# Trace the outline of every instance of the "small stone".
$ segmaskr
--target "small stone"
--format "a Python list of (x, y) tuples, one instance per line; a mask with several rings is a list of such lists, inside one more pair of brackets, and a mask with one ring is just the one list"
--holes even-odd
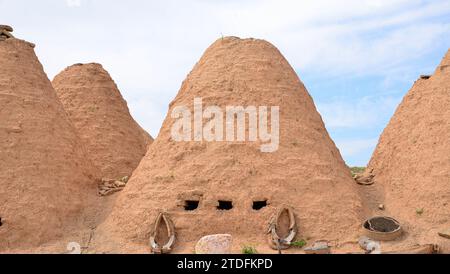
[(371, 254), (379, 254), (381, 249), (381, 247), (380, 243), (372, 240), (365, 236), (364, 236), (360, 238), (358, 244), (359, 242), (360, 247), (368, 253)]
[(358, 242), (360, 247), (365, 250), (367, 250), (367, 246), (370, 241), (371, 241), (368, 237), (364, 236), (360, 238)]
[(5, 37), (8, 39), (9, 38), (14, 38), (14, 36), (12, 34), (5, 30), (0, 29), (0, 36)]
[(359, 185), (368, 186), (372, 185), (376, 182), (374, 181), (375, 175), (371, 174), (368, 175), (364, 174), (355, 177), (355, 180)]
[(231, 254), (232, 236), (228, 234), (219, 234), (217, 235), (211, 235), (203, 237), (197, 244), (195, 248), (195, 254)]
[(315, 242), (313, 246), (305, 249), (305, 253), (308, 254), (330, 254), (331, 252), (330, 246), (329, 246), (328, 242), (321, 241), (319, 242)]
[(126, 186), (126, 183), (122, 181), (115, 181), (114, 183), (114, 187), (122, 188)]
[(9, 32), (13, 32), (13, 28), (11, 26), (5, 25), (0, 25), (0, 30), (4, 30)]
[(446, 230), (438, 233), (439, 235), (440, 236), (444, 238), (450, 239), (450, 228)]
[(424, 214), (425, 210), (424, 208), (418, 208), (420, 209), (416, 209), (416, 214), (419, 215), (419, 216)]
[(383, 204), (381, 204), (378, 206), (379, 210), (385, 210), (385, 205)]

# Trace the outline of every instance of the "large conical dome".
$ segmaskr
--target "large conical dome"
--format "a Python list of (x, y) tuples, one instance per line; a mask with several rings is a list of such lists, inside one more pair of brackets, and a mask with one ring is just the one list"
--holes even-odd
[[(351, 175), (335, 145), (330, 138), (309, 94), (295, 72), (277, 49), (265, 40), (230, 38), (220, 39), (210, 47), (183, 83), (178, 95), (171, 104), (168, 116), (159, 135), (131, 179), (126, 189), (120, 194), (112, 213), (96, 232), (92, 247), (96, 252), (149, 252), (149, 235), (154, 221), (160, 212), (166, 212), (174, 222), (177, 238), (175, 252), (193, 252), (195, 244), (202, 236), (220, 233), (230, 233), (234, 238), (233, 252), (239, 252), (243, 245), (254, 245), (265, 251), (267, 226), (273, 213), (284, 205), (292, 207), (298, 219), (300, 237), (311, 239), (336, 241), (356, 238), (355, 233), (361, 222), (359, 214), (360, 202)], [(271, 153), (261, 153), (261, 142), (216, 142), (176, 141), (171, 132), (177, 120), (172, 118), (175, 110), (185, 106), (193, 112), (194, 98), (201, 99), (204, 107), (216, 106), (223, 110), (230, 106), (266, 106), (270, 107), (279, 106), (280, 120), (280, 140), (279, 149)], [(253, 202), (267, 202), (268, 206), (259, 210), (252, 209)], [(231, 204), (232, 210), (219, 210), (217, 206), (227, 209)], [(197, 209), (191, 202), (200, 201)]]
[(443, 241), (438, 235), (439, 230), (449, 229), (450, 223), (450, 90), (450, 50), (433, 76), (419, 79), (406, 96), (382, 135), (368, 168), (375, 176), (374, 181), (384, 188), (385, 201), (387, 213), (396, 218), (404, 224), (408, 233), (408, 239), (414, 243), (433, 244)]
[(153, 140), (135, 121), (131, 116), (126, 102), (122, 97), (119, 90), (107, 71), (99, 64), (92, 63), (83, 65), (79, 64), (69, 67), (54, 78), (53, 85), (64, 107), (75, 127), (95, 166), (101, 170), (102, 178), (116, 179), (131, 175), (148, 149), (149, 145)]
[(90, 193), (95, 193), (96, 185), (93, 175), (97, 172), (92, 169), (75, 131), (58, 99), (54, 90), (33, 50), (34, 45), (24, 41), (12, 38), (0, 42), (0, 207), (0, 217), (2, 221), (0, 228), (0, 252), (16, 249), (31, 249), (48, 242), (61, 239), (67, 232), (78, 227)]

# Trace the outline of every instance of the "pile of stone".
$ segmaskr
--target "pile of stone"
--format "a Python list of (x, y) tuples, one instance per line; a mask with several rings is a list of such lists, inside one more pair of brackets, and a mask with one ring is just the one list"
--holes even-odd
[(375, 182), (375, 176), (373, 173), (373, 169), (372, 169), (369, 171), (366, 170), (366, 172), (361, 174), (356, 174), (354, 177), (355, 181), (360, 185), (366, 186), (373, 185)]
[(10, 38), (14, 38), (14, 36), (10, 33), (13, 32), (13, 28), (11, 26), (5, 25), (0, 25), (0, 41), (3, 41)]
[(98, 192), (99, 196), (105, 197), (111, 195), (124, 189), (130, 177), (126, 176), (119, 180), (115, 180), (103, 179), (101, 184), (99, 185)]

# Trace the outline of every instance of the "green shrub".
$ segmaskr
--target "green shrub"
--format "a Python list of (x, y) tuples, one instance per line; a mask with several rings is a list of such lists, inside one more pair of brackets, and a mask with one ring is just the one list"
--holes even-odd
[(296, 241), (292, 243), (291, 244), (292, 247), (301, 248), (305, 247), (307, 244), (307, 242), (306, 241), (302, 239), (303, 240)]
[(242, 253), (245, 254), (249, 255), (252, 254), (258, 254), (257, 250), (255, 250), (257, 249), (251, 246), (244, 246), (242, 250)]
[(353, 176), (355, 176), (355, 175), (364, 173), (366, 169), (366, 167), (351, 167), (350, 169), (351, 171)]

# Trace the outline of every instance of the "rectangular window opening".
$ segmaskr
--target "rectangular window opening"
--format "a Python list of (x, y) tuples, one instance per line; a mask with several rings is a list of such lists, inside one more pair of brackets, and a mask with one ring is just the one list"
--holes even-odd
[(266, 207), (267, 207), (267, 204), (268, 206), (267, 200), (262, 200), (264, 201), (254, 201), (253, 204), (253, 210), (257, 210), (257, 211), (262, 209)]
[(198, 209), (199, 205), (199, 201), (191, 200), (186, 200), (185, 202), (184, 209), (187, 211), (193, 211), (197, 209)]
[(217, 209), (220, 210), (230, 210), (233, 208), (233, 204), (232, 201), (219, 201), (218, 204)]

